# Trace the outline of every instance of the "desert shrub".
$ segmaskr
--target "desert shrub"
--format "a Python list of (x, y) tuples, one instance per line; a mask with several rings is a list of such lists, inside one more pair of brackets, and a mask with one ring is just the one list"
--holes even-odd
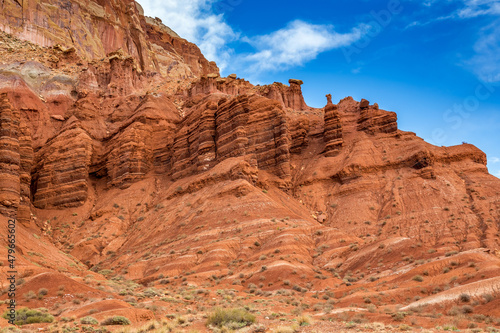
[(38, 291), (38, 295), (46, 295), (48, 294), (48, 290), (45, 288), (40, 288)]
[(398, 321), (403, 321), (406, 315), (406, 313), (404, 312), (399, 312), (395, 313), (391, 314), (391, 315), (393, 319), (393, 320)]
[(36, 298), (36, 293), (35, 295), (34, 291), (31, 290), (26, 293), (22, 295), (26, 301), (30, 301), (28, 300), (32, 299)]
[(143, 294), (147, 297), (152, 297), (160, 295), (158, 291), (154, 288), (149, 288), (145, 290), (144, 289)]
[[(21, 325), (37, 323), (49, 323), (53, 322), (54, 318), (53, 316), (47, 313), (38, 310), (36, 309), (22, 308), (15, 311), (15, 317), (14, 321), (15, 325)], [(8, 320), (10, 320), (8, 310), (1, 316)]]
[(462, 312), (465, 314), (469, 314), (473, 312), (473, 307), (469, 305), (464, 305), (462, 308)]
[(210, 326), (222, 327), (228, 325), (235, 327), (244, 327), (255, 323), (256, 319), (254, 315), (243, 309), (228, 309), (216, 308), (214, 312), (208, 316), (207, 321), (207, 325)]
[(422, 282), (423, 281), (423, 277), (421, 275), (417, 275), (413, 277), (412, 280), (419, 282)]
[(107, 269), (102, 270), (98, 271), (99, 274), (106, 276), (113, 274), (113, 270)]
[(98, 322), (95, 318), (88, 316), (80, 319), (80, 323), (82, 324), (93, 325), (97, 325), (98, 323)]
[(470, 295), (469, 295), (465, 293), (461, 293), (459, 297), (460, 301), (465, 302), (469, 302), (471, 298)]
[(130, 325), (131, 323), (129, 319), (125, 317), (121, 316), (113, 316), (115, 317), (111, 317), (107, 318), (101, 322), (101, 325)]
[(494, 298), (492, 294), (486, 294), (482, 295), (482, 296), (486, 303), (493, 301)]
[(311, 318), (309, 316), (303, 315), (297, 319), (299, 326), (307, 326), (311, 324)]

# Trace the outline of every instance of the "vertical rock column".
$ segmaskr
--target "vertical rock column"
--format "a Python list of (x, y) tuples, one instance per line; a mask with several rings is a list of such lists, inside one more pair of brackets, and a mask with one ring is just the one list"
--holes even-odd
[(301, 86), (304, 82), (302, 80), (290, 79), (289, 82), (289, 87), (286, 92), (286, 98), (287, 102), (286, 106), (295, 110), (305, 110), (308, 108), (304, 100), (303, 95), (301, 90)]
[(13, 110), (6, 94), (0, 94), (0, 214), (15, 218), (20, 199), (20, 159), (19, 128), (20, 116), (18, 111)]
[(326, 143), (325, 152), (325, 156), (333, 156), (337, 155), (340, 151), (343, 145), (343, 134), (341, 120), (338, 111), (337, 105), (333, 104), (331, 98), (331, 94), (326, 95), (327, 99), (327, 104), (324, 109), (325, 110), (324, 119), (325, 124), (324, 133), (324, 139)]
[(206, 105), (206, 109), (201, 113), (199, 131), (198, 164), (198, 172), (209, 170), (216, 164), (216, 147), (215, 143), (216, 129), (215, 118), (218, 106), (218, 104), (214, 102), (208, 102)]
[(31, 184), (31, 171), (33, 164), (34, 155), (32, 146), (31, 133), (30, 129), (25, 122), (21, 119), (19, 130), (19, 142), (20, 164), (20, 200), (17, 215), (18, 220), (23, 223), (29, 223), (31, 216), (30, 188)]

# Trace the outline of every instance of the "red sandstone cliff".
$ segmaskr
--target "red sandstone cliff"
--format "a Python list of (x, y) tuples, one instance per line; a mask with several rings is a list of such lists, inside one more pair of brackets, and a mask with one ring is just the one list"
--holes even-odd
[(17, 37), (45, 47), (60, 44), (67, 48), (73, 48), (80, 57), (90, 60), (101, 59), (110, 53), (120, 49), (133, 58), (140, 70), (159, 72), (166, 77), (185, 78), (219, 72), (214, 62), (207, 61), (201, 53), (197, 46), (181, 38), (159, 20), (144, 17), (142, 7), (133, 0), (123, 1), (100, 1), (96, 0), (70, 1), (59, 0), (39, 1), (34, 0), (28, 1), (6, 0), (1, 2), (0, 21), (0, 29)]

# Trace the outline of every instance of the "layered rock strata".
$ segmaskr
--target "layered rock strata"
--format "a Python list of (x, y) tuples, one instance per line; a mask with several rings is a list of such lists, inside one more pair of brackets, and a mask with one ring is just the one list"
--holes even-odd
[(338, 154), (343, 145), (343, 136), (341, 119), (338, 110), (338, 106), (332, 103), (331, 96), (329, 93), (327, 96), (327, 104), (324, 109), (324, 138), (326, 145), (324, 152), (325, 156), (334, 156)]

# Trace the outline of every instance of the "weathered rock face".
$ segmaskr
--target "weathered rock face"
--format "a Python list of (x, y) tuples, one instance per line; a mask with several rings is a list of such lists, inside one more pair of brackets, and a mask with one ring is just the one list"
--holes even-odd
[[(91, 184), (106, 190), (117, 188), (124, 190), (154, 177), (180, 182), (193, 177), (201, 177), (201, 181), (189, 187), (189, 191), (196, 191), (209, 183), (213, 184), (223, 180), (243, 180), (255, 186), (287, 188), (297, 195), (317, 182), (321, 182), (324, 190), (317, 191), (320, 198), (347, 193), (358, 201), (373, 202), (374, 198), (369, 193), (379, 191), (366, 184), (381, 182), (385, 186), (393, 186), (378, 178), (380, 173), (406, 169), (408, 179), (436, 180), (443, 176), (440, 165), (455, 165), (471, 173), (484, 174), (485, 156), (471, 148), (442, 149), (424, 145), (416, 138), (398, 130), (396, 114), (369, 105), (368, 101), (358, 102), (346, 97), (336, 105), (329, 99), (324, 109), (313, 109), (304, 104), (299, 81), (290, 79), (289, 86), (276, 84), (260, 87), (232, 75), (225, 78), (209, 73), (194, 82), (180, 80), (182, 84), (166, 84), (161, 73), (144, 73), (136, 59), (121, 51), (115, 52), (103, 59), (77, 65), (81, 61), (56, 48), (40, 49), (33, 45), (7, 38), (3, 48), (21, 47), (23, 55), (40, 61), (15, 62), (9, 52), (5, 54), (11, 62), (0, 66), (0, 91), (5, 93), (12, 107), (4, 107), (8, 119), (19, 119), (8, 124), (17, 142), (18, 164), (13, 166), (8, 186), (15, 191), (17, 199), (2, 207), (3, 212), (29, 218), (30, 206), (43, 209), (93, 206), (91, 201), (98, 200)], [(350, 216), (353, 212), (340, 210), (338, 214), (328, 210), (328, 203), (304, 193), (303, 205), (317, 211), (324, 225), (332, 225), (333, 217)], [(381, 146), (386, 152), (394, 151), (397, 143), (399, 160), (385, 153), (375, 153)], [(216, 177), (207, 176), (218, 173), (228, 163), (233, 166), (224, 174)], [(238, 195), (249, 192), (246, 184), (235, 190)], [(352, 225), (341, 225), (351, 231)], [(52, 57), (57, 57), (59, 62), (51, 62)], [(391, 215), (383, 208), (381, 214)], [(30, 147), (36, 151), (33, 158)]]
[(158, 19), (153, 19), (145, 16), (142, 24), (145, 28), (146, 35), (151, 50), (152, 56), (157, 64), (156, 70), (164, 77), (181, 78), (188, 78), (194, 76), (199, 77), (210, 74), (218, 74), (219, 70), (215, 62), (207, 60), (196, 45), (185, 40), (180, 37)]
[(135, 122), (113, 138), (108, 146), (109, 152), (106, 153), (104, 158), (108, 177), (108, 185), (115, 186), (122, 188), (130, 186), (132, 183), (142, 179), (152, 169), (153, 156), (150, 127), (140, 122)]
[(308, 136), (311, 126), (309, 118), (306, 116), (302, 116), (297, 118), (288, 120), (290, 124), (289, 126), (291, 141), (290, 153), (301, 153), (302, 151), (307, 145), (309, 141), (309, 136)]
[(367, 132), (371, 134), (378, 133), (392, 133), (397, 131), (397, 117), (396, 113), (380, 110), (375, 106), (370, 106), (368, 101), (363, 99), (359, 104), (360, 114), (358, 121), (358, 130)]
[(29, 222), (30, 218), (30, 194), (31, 174), (33, 155), (31, 136), (30, 130), (26, 123), (20, 116), (20, 111), (13, 108), (6, 93), (0, 94), (0, 213), (12, 217), (16, 217), (20, 222), (25, 223)]
[(23, 119), (20, 123), (19, 132), (19, 144), (20, 166), (20, 172), (19, 176), (20, 184), (20, 200), (16, 218), (23, 223), (28, 223), (31, 218), (31, 201), (30, 197), (31, 193), (31, 171), (32, 171), (34, 155), (32, 146), (31, 131), (29, 127)]
[(19, 205), (20, 187), (20, 159), (19, 126), (20, 118), (19, 111), (14, 111), (5, 94), (1, 94), (0, 97), (0, 213), (8, 216), (13, 217), (17, 211)]
[(184, 78), (198, 76), (218, 71), (216, 65), (207, 61), (201, 53), (197, 46), (182, 39), (159, 21), (145, 18), (141, 6), (132, 0), (114, 1), (99, 1), (95, 0), (87, 1), (78, 0), (68, 1), (60, 0), (38, 1), (27, 1), (7, 0), (2, 2), (2, 10), (0, 14), (0, 29), (26, 40), (42, 46), (52, 46), (59, 44), (66, 46), (70, 50), (74, 50), (78, 56), (91, 60), (103, 58), (110, 53), (121, 49), (136, 61), (140, 70), (161, 72), (163, 75), (178, 78)]
[(304, 83), (300, 80), (290, 79), (289, 82), (290, 86), (287, 86), (280, 83), (276, 83), (266, 86), (261, 87), (260, 94), (264, 96), (278, 101), (286, 108), (297, 110), (308, 110), (309, 108), (304, 101), (301, 89), (301, 85)]
[(307, 106), (304, 100), (301, 89), (302, 81), (294, 79), (289, 80), (289, 86), (276, 82), (270, 85), (258, 86), (254, 86), (246, 80), (237, 78), (236, 74), (231, 74), (226, 78), (222, 78), (215, 74), (209, 74), (192, 83), (190, 88), (188, 94), (191, 97), (201, 94), (221, 93), (235, 96), (247, 93), (255, 93), (268, 98), (279, 102), (284, 109), (290, 109), (300, 111), (309, 111), (311, 108)]
[(216, 132), (217, 155), (220, 160), (235, 156), (250, 155), (259, 169), (267, 170), (282, 178), (290, 178), (289, 153), (289, 134), (284, 111), (274, 102), (258, 96), (242, 95), (227, 101), (221, 101), (216, 118), (217, 134)]
[(36, 153), (35, 162), (34, 176), (32, 188), (33, 202), (36, 207), (43, 208), (51, 208), (74, 207), (81, 206), (86, 200), (88, 196), (89, 176), (89, 168), (93, 151), (92, 141), (89, 135), (80, 126), (79, 122), (73, 118), (57, 136), (48, 142), (41, 150)]
[(125, 96), (129, 95), (133, 92), (140, 89), (141, 84), (135, 63), (134, 58), (130, 57), (125, 57), (119, 52), (115, 52), (110, 54), (109, 60), (110, 64), (110, 77), (108, 87), (109, 93), (114, 96)]
[(196, 106), (185, 122), (181, 124), (182, 128), (176, 137), (172, 148), (173, 160), (172, 169), (174, 180), (191, 174), (209, 170), (216, 164), (228, 158), (246, 156), (251, 166), (268, 171), (285, 180), (290, 178), (289, 153), (289, 134), (284, 112), (277, 102), (255, 95), (240, 95), (240, 96), (228, 99), (214, 96)]

